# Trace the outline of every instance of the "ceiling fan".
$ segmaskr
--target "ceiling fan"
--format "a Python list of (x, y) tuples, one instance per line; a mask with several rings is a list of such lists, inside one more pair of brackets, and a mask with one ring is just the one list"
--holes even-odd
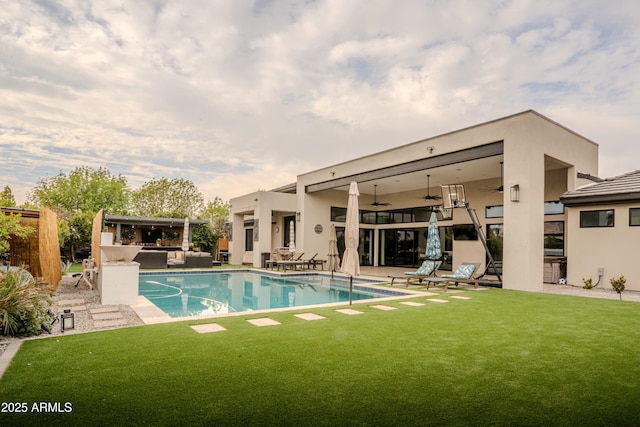
[(489, 188), (485, 190), (501, 193), (503, 193), (504, 189), (503, 182), (503, 163), (501, 160), (500, 165), (500, 183), (499, 187), (495, 188)]
[(493, 190), (501, 193), (504, 191), (503, 180), (503, 163), (505, 163), (501, 161), (500, 164), (500, 186)]
[(370, 204), (373, 206), (389, 206), (390, 204), (391, 203), (381, 202), (377, 202), (377, 186), (378, 185), (374, 184), (374, 202)]
[(427, 195), (422, 197), (421, 198), (427, 201), (432, 200), (440, 200), (441, 198), (441, 196), (435, 195), (430, 195), (430, 176), (428, 173), (427, 178)]

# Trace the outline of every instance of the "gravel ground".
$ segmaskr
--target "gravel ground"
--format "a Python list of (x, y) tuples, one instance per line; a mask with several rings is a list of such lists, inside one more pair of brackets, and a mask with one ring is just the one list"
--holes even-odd
[[(52, 311), (57, 314), (58, 320), (51, 326), (51, 334), (44, 332), (38, 337), (47, 337), (55, 335), (70, 334), (103, 330), (132, 326), (142, 325), (144, 324), (131, 307), (127, 305), (105, 306), (100, 303), (100, 297), (97, 289), (90, 290), (86, 284), (81, 283), (76, 287), (79, 278), (67, 275), (60, 281), (52, 302), (53, 302)], [(96, 324), (91, 316), (90, 310), (100, 308), (117, 308), (123, 319), (123, 324), (115, 326), (101, 326), (99, 322)], [(63, 311), (64, 308), (71, 308), (74, 313), (74, 329), (63, 333), (60, 326), (59, 316)], [(0, 355), (3, 353), (11, 341), (21, 339), (9, 337), (0, 336)], [(69, 306), (64, 304), (64, 301), (84, 299), (84, 304)], [(81, 306), (87, 307), (82, 311)]]

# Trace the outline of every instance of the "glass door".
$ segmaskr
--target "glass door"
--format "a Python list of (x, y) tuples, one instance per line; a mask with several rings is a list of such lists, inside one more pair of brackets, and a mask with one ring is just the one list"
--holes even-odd
[[(503, 224), (487, 224), (487, 245), (495, 262), (495, 264), (499, 274), (502, 274), (503, 256)], [(488, 274), (492, 274), (494, 273), (493, 269), (489, 266)], [(488, 265), (488, 256), (486, 261)]]
[(415, 229), (395, 229), (393, 230), (381, 230), (380, 255), (380, 265), (389, 266), (400, 266), (413, 267), (418, 266), (419, 260), (419, 230)]

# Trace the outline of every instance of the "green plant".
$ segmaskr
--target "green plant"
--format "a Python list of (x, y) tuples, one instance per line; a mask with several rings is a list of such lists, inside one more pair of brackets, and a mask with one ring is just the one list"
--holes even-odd
[(583, 288), (585, 289), (589, 289), (593, 288), (592, 278), (584, 279), (584, 278), (582, 279), (584, 284)]
[(621, 295), (624, 290), (625, 290), (626, 279), (623, 275), (618, 278), (612, 278), (611, 277), (610, 282), (612, 286), (616, 291), (619, 295), (621, 301)]
[(42, 332), (42, 325), (51, 323), (52, 315), (49, 309), (50, 295), (47, 291), (48, 285), (42, 282), (38, 282), (25, 270), (21, 268), (0, 273), (0, 335), (12, 335), (27, 336), (36, 335)]

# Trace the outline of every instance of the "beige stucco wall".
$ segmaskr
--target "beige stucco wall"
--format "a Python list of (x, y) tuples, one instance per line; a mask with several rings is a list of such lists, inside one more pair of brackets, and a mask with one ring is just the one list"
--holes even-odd
[[(598, 268), (604, 268), (604, 275), (599, 286), (611, 290), (610, 279), (624, 275), (627, 280), (625, 289), (640, 291), (640, 270), (638, 266), (638, 256), (640, 252), (640, 226), (629, 227), (629, 208), (640, 208), (640, 204), (621, 204), (613, 205), (574, 207), (567, 208), (569, 226), (567, 232), (567, 250), (568, 254), (567, 275), (568, 283), (577, 286), (583, 286), (583, 279), (592, 278), (594, 285), (598, 279)], [(614, 227), (580, 228), (580, 211), (599, 210), (614, 209)]]
[[(544, 201), (557, 200), (563, 191), (575, 189), (578, 182), (575, 177), (578, 170), (598, 175), (598, 145), (533, 112), (526, 112), (501, 119), (442, 135), (299, 175), (297, 183), (297, 194), (277, 203), (262, 192), (232, 200), (232, 214), (237, 216), (234, 221), (233, 262), (238, 260), (237, 254), (244, 249), (242, 222), (237, 220), (243, 212), (254, 212), (263, 224), (262, 215), (273, 210), (300, 212), (300, 220), (297, 224), (296, 239), (297, 247), (309, 255), (318, 252), (323, 259), (327, 252), (331, 205), (346, 207), (348, 197), (345, 191), (329, 190), (305, 194), (305, 188), (310, 185), (396, 165), (434, 155), (439, 155), (500, 141), (504, 143), (504, 193), (487, 193), (486, 188), (495, 188), (499, 182), (495, 180), (465, 182), (467, 196), (471, 207), (476, 209), (484, 230), (488, 222), (504, 224), (504, 259), (503, 284), (505, 288), (533, 291), (541, 291), (543, 286), (544, 221), (552, 219), (544, 216)], [(465, 261), (484, 263), (485, 255), (480, 242), (454, 242), (454, 266)], [(420, 205), (417, 199), (424, 191), (384, 194), (385, 201), (392, 203), (393, 209)], [(488, 205), (504, 205), (504, 218), (486, 220), (483, 208)], [(471, 223), (465, 210), (455, 210), (453, 221), (440, 224)], [(509, 188), (516, 183), (520, 186), (520, 202), (509, 202)], [(275, 243), (261, 231), (260, 238), (260, 251), (268, 251)], [(360, 199), (361, 209), (370, 208), (372, 195), (362, 195)], [(259, 253), (254, 249), (255, 266), (259, 265)], [(390, 226), (361, 225), (365, 228), (381, 228)], [(319, 224), (323, 230), (319, 235), (313, 230)], [(440, 189), (434, 188), (431, 192), (438, 195)]]
[(245, 215), (251, 215), (258, 220), (258, 226), (253, 228), (255, 234), (257, 231), (258, 241), (254, 240), (253, 260), (255, 266), (261, 266), (261, 253), (270, 252), (274, 247), (283, 246), (283, 229), (275, 234), (275, 226), (282, 228), (282, 215), (295, 215), (296, 209), (296, 195), (290, 194), (259, 191), (231, 199), (230, 218), (232, 222), (232, 239), (229, 244), (230, 264), (241, 264), (245, 250), (245, 232), (244, 219)]

